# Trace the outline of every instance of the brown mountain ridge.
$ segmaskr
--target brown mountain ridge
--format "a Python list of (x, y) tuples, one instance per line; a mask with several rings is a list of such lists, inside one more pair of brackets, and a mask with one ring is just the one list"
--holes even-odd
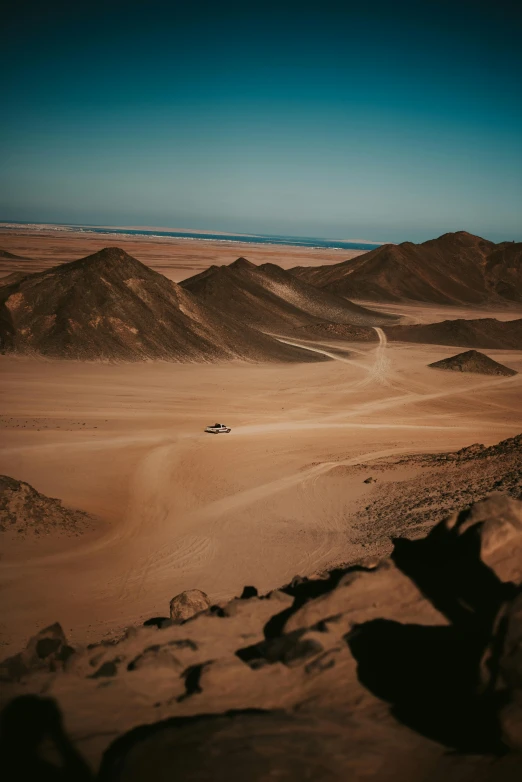
[(315, 267), (295, 267), (290, 271), (300, 279), (337, 295), (352, 299), (394, 302), (407, 300), (443, 304), (518, 302), (522, 302), (522, 243), (505, 242), (498, 245), (463, 231), (447, 233), (435, 239), (418, 244), (407, 242), (398, 245), (386, 244), (367, 253), (337, 264)]
[(303, 281), (274, 264), (268, 263), (257, 266), (244, 258), (239, 258), (228, 266), (214, 266), (181, 282), (181, 286), (196, 296), (201, 301), (255, 328), (277, 331), (284, 331), (317, 322), (340, 323), (355, 325), (376, 325), (393, 322), (393, 318), (357, 305), (341, 297)]
[(198, 300), (188, 291), (148, 267), (118, 248), (107, 248), (90, 256), (37, 273), (28, 275), (0, 289), (0, 348), (5, 353), (37, 354), (49, 357), (82, 360), (127, 360), (162, 359), (172, 361), (206, 361), (239, 359), (251, 361), (314, 361), (322, 357), (279, 342), (229, 318)]

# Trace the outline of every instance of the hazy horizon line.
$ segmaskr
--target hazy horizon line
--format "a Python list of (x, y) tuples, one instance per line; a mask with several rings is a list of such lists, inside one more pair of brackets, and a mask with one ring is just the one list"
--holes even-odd
[(207, 234), (256, 238), (290, 238), (311, 240), (316, 239), (328, 241), (337, 241), (345, 243), (355, 243), (373, 245), (398, 244), (388, 240), (383, 240), (355, 238), (347, 238), (336, 236), (326, 236), (289, 233), (285, 234), (277, 233), (246, 233), (242, 231), (229, 231), (171, 226), (136, 225), (131, 224), (121, 225), (94, 223), (69, 223), (65, 222), (5, 220), (0, 220), (0, 227), (19, 226), (37, 226), (44, 227), (48, 226), (70, 228), (91, 228), (121, 230), (140, 230), (199, 234), (203, 235)]

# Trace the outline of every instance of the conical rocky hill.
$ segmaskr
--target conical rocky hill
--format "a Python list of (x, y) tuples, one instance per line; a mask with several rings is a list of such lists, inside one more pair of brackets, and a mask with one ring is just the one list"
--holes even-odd
[(521, 245), (512, 243), (498, 245), (463, 231), (454, 233), (448, 233), (420, 244), (407, 242), (397, 245), (388, 244), (344, 262), (331, 265), (307, 268), (296, 267), (290, 271), (300, 279), (339, 295), (355, 299), (393, 302), (407, 300), (448, 304), (497, 302), (501, 300), (522, 301), (522, 265), (520, 261)]
[(277, 266), (269, 263), (257, 266), (242, 257), (228, 266), (213, 266), (201, 273), (181, 282), (182, 287), (194, 294), (199, 300), (257, 328), (269, 330), (286, 330), (319, 321), (359, 325), (379, 325), (384, 322), (390, 322), (390, 318), (354, 304), (346, 299), (316, 288)]
[(118, 248), (107, 248), (88, 257), (28, 276), (0, 289), (0, 347), (5, 352), (45, 355), (49, 357), (88, 360), (128, 360), (161, 359), (179, 361), (205, 361), (235, 359), (258, 361), (309, 361), (315, 359), (310, 352), (291, 347), (259, 333), (207, 306), (178, 285), (148, 267)]
[(489, 375), (510, 376), (517, 375), (516, 371), (501, 364), (495, 361), (481, 352), (474, 350), (470, 350), (445, 359), (429, 364), (430, 367), (438, 369), (463, 372), (469, 372)]

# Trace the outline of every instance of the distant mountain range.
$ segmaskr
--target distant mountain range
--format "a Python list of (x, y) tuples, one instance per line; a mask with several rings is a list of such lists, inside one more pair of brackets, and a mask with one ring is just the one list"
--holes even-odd
[(383, 314), (351, 301), (351, 297), (362, 300), (508, 306), (522, 302), (522, 243), (495, 244), (462, 231), (420, 244), (387, 245), (340, 264), (286, 271), (269, 262), (258, 266), (241, 257), (227, 266), (213, 266), (177, 285), (118, 248), (107, 248), (88, 257), (36, 273), (16, 272), (0, 280), (0, 351), (81, 360), (139, 360), (200, 361), (231, 360), (296, 362), (325, 360), (325, 356), (279, 341), (276, 336), (373, 342), (378, 339), (375, 327), (382, 326), (389, 340), (486, 348), (514, 349), (522, 346), (522, 319), (504, 322), (492, 318), (448, 320), (433, 324), (398, 325), (398, 317)]
[(414, 301), (443, 304), (486, 304), (504, 302), (522, 302), (522, 243), (494, 243), (460, 230), (420, 244), (408, 242), (397, 245), (387, 244), (355, 258), (337, 264), (314, 267), (294, 267), (290, 272), (299, 279), (336, 295), (362, 301), (389, 302)]

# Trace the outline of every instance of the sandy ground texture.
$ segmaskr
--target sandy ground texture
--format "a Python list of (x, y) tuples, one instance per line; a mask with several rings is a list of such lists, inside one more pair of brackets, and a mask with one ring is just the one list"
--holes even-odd
[(0, 226), (0, 249), (31, 260), (18, 261), (0, 257), (0, 276), (19, 271), (35, 272), (63, 263), (85, 257), (106, 247), (117, 246), (160, 273), (177, 282), (205, 270), (213, 264), (229, 264), (243, 255), (255, 263), (275, 263), (286, 269), (296, 266), (313, 266), (339, 262), (363, 254), (361, 250), (336, 250), (290, 246), (191, 239), (141, 237), (117, 234), (107, 234), (101, 235), (48, 230), (12, 229), (2, 231)]
[[(215, 601), (231, 598), (249, 583), (265, 591), (340, 562), (353, 561), (367, 554), (368, 528), (360, 523), (360, 511), (370, 504), (373, 493), (415, 478), (424, 467), (414, 462), (380, 469), (378, 485), (364, 483), (365, 473), (338, 470), (408, 454), (456, 450), (478, 441), (490, 445), (522, 432), (522, 375), (506, 378), (450, 374), (429, 369), (426, 365), (449, 355), (446, 347), (387, 343), (379, 329), (380, 343), (307, 345), (333, 359), (314, 365), (176, 365), (160, 362), (131, 365), (79, 363), (0, 357), (2, 376), (0, 473), (28, 482), (38, 491), (101, 520), (80, 538), (24, 536), (3, 546), (0, 571), (3, 652), (16, 649), (40, 628), (59, 620), (73, 644), (95, 641), (119, 628), (161, 613), (166, 597), (197, 586)], [(389, 526), (372, 525), (372, 551), (389, 551)], [(522, 352), (488, 351), (492, 358), (522, 372)], [(233, 427), (229, 435), (206, 435), (202, 429), (217, 420)]]

